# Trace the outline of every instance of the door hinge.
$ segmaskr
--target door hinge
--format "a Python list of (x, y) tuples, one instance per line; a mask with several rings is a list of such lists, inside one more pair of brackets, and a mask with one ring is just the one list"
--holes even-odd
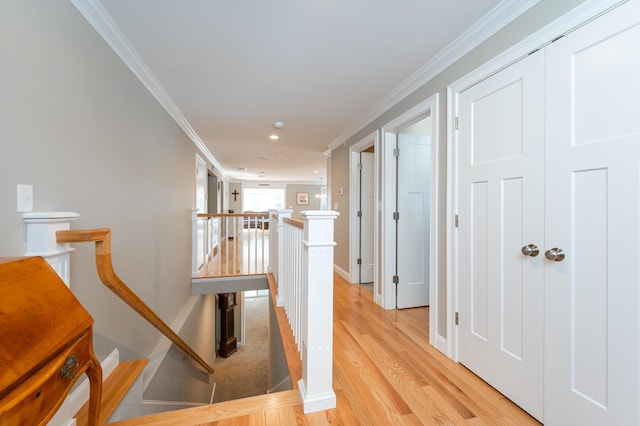
[(455, 325), (459, 325), (459, 313), (457, 312), (455, 312), (455, 317), (454, 319)]
[(393, 278), (393, 282), (394, 284), (398, 284), (399, 282), (399, 277), (396, 275), (394, 275)]
[(457, 116), (455, 119), (455, 130), (458, 130), (459, 128), (459, 119)]
[(399, 212), (394, 212), (393, 215), (393, 220), (398, 221), (399, 219)]
[(360, 258), (357, 259), (357, 264), (360, 265), (362, 264), (362, 259)]
[(393, 152), (394, 157), (399, 157), (399, 148), (395, 148)]
[(454, 217), (454, 223), (456, 228), (460, 227), (459, 226), (459, 216), (456, 214)]
[(362, 211), (358, 211), (357, 213), (357, 217), (360, 218), (362, 217)]
[(358, 163), (358, 169), (361, 170), (362, 170), (362, 163)]

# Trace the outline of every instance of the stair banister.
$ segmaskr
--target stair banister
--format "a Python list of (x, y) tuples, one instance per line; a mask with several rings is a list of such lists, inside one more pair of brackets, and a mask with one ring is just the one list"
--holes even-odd
[(96, 266), (99, 277), (103, 284), (140, 315), (195, 361), (207, 374), (214, 374), (214, 369), (203, 359), (181, 338), (150, 308), (118, 277), (113, 268), (111, 258), (111, 228), (101, 228), (86, 230), (71, 230), (57, 231), (56, 236), (59, 243), (95, 242), (96, 258)]

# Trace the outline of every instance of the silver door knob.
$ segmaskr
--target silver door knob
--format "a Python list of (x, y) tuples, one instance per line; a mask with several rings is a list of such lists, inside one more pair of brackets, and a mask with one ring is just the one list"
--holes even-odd
[(564, 260), (565, 256), (565, 254), (562, 249), (558, 248), (554, 248), (547, 250), (545, 253), (545, 257), (549, 260), (557, 262), (560, 262)]
[(527, 256), (534, 257), (538, 256), (539, 252), (539, 248), (534, 244), (529, 244), (527, 245), (522, 247), (521, 251), (523, 255)]

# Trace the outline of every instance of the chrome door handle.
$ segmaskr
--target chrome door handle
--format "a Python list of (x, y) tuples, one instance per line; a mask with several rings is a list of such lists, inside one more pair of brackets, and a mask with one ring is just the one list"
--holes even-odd
[(558, 248), (554, 248), (550, 249), (545, 252), (545, 256), (548, 260), (552, 261), (559, 262), (563, 261), (565, 257), (565, 254), (562, 249)]
[(538, 256), (539, 252), (539, 248), (534, 244), (529, 244), (527, 245), (522, 247), (521, 251), (523, 255), (527, 256), (534, 257)]

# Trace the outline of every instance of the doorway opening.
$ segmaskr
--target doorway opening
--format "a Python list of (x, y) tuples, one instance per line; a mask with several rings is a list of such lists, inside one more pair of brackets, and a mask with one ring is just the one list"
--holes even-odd
[[(438, 98), (436, 94), (382, 127), (380, 146), (375, 155), (379, 166), (378, 216), (379, 238), (374, 242), (379, 251), (376, 268), (381, 284), (381, 304), (385, 309), (406, 308), (430, 305), (431, 300), (437, 300), (438, 252), (438, 219), (436, 205), (438, 201), (438, 160), (437, 139), (438, 123), (437, 106)], [(430, 318), (438, 312), (430, 309)]]
[(378, 132), (377, 131), (350, 147), (350, 210), (349, 220), (351, 232), (350, 237), (350, 265), (349, 282), (362, 286), (373, 293), (375, 302), (380, 304), (381, 293), (377, 278), (375, 265), (378, 258), (376, 247), (378, 213), (376, 209), (376, 205), (378, 182), (378, 165), (375, 153), (379, 142)]

